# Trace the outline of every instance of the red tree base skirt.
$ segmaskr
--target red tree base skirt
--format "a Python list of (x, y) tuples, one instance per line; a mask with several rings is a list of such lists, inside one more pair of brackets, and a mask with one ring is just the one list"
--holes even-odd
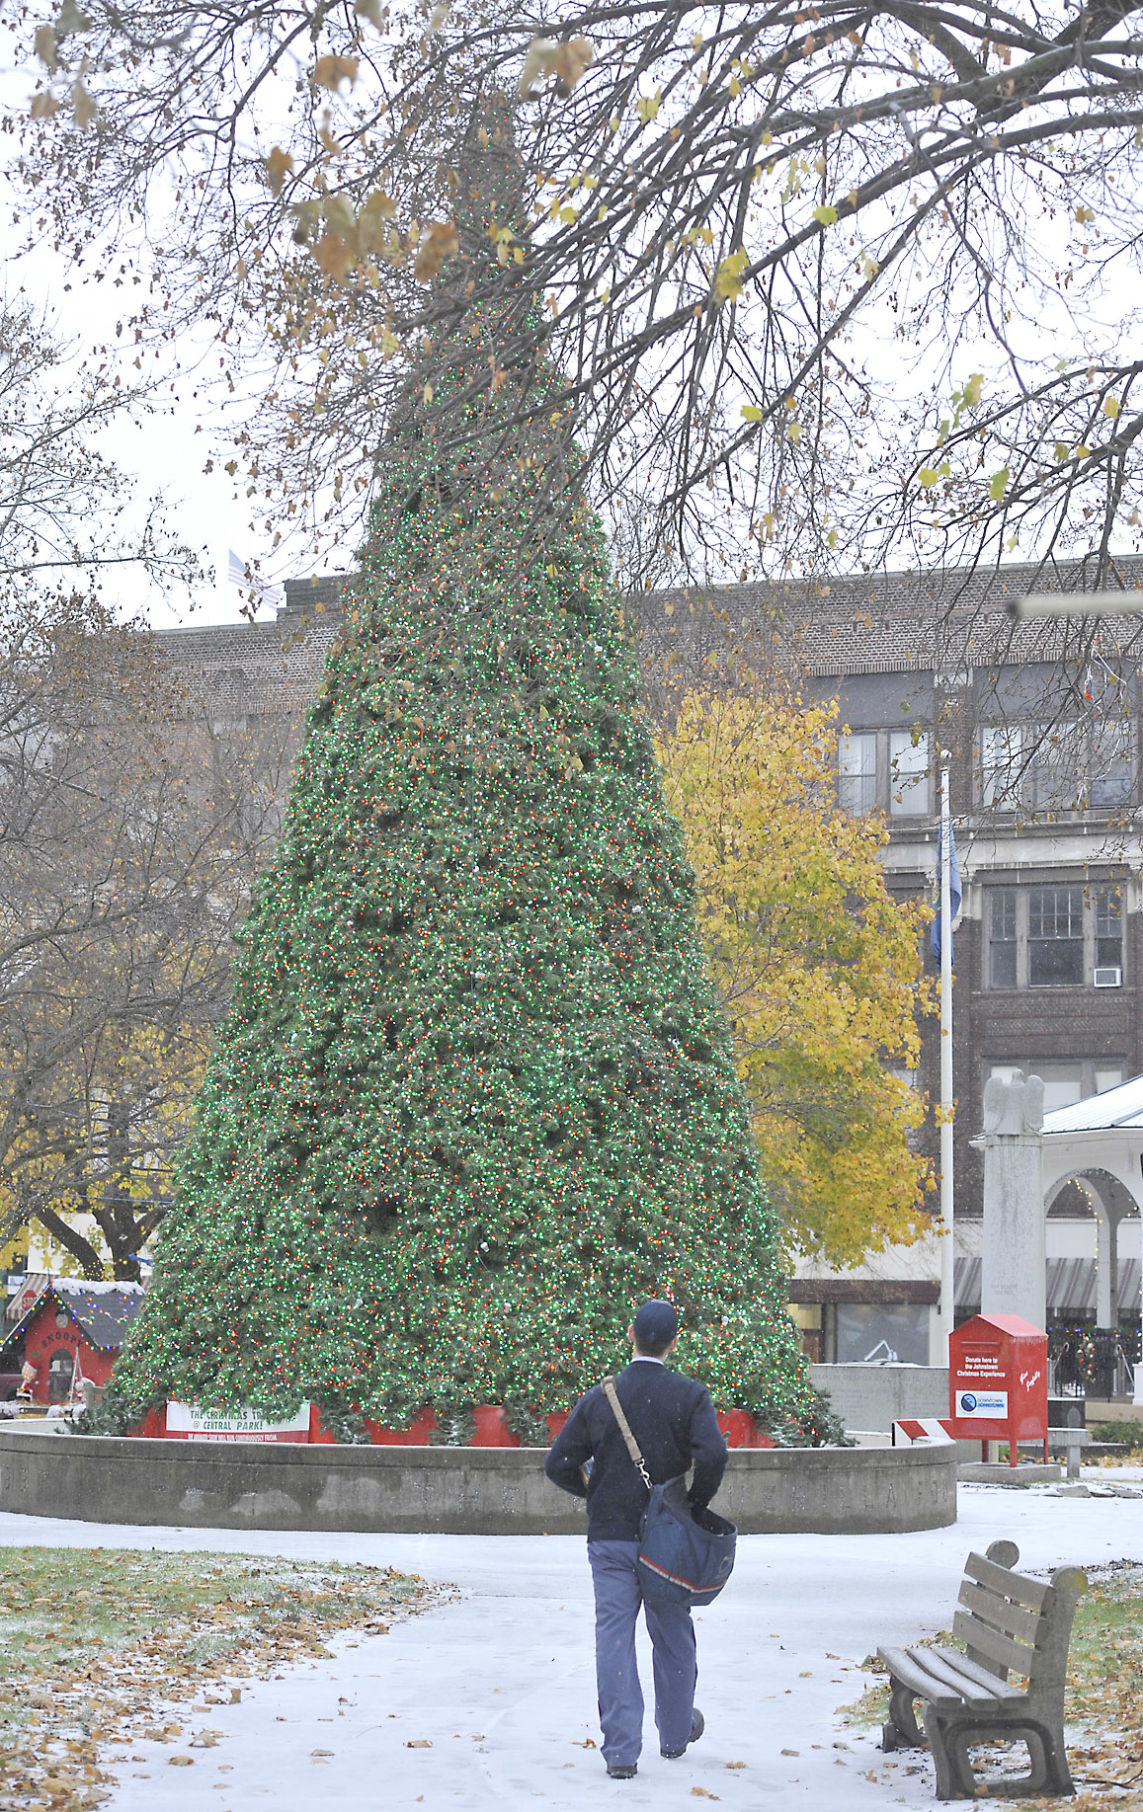
[[(434, 1409), (428, 1405), (405, 1430), (386, 1427), (368, 1418), (363, 1421), (372, 1446), (430, 1446), (437, 1424)], [(517, 1448), (522, 1445), (520, 1437), (509, 1428), (503, 1406), (483, 1405), (474, 1408), (474, 1432), (468, 1445), (474, 1447)], [(730, 1448), (771, 1448), (774, 1444), (765, 1430), (760, 1429), (749, 1411), (734, 1409), (718, 1413), (718, 1422)], [(141, 1426), (131, 1432), (146, 1438), (167, 1438), (166, 1411), (148, 1411)], [(319, 1408), (310, 1406), (308, 1444), (336, 1445), (335, 1438), (323, 1425)], [(553, 1412), (546, 1417), (550, 1441), (554, 1440), (566, 1423), (568, 1412)]]

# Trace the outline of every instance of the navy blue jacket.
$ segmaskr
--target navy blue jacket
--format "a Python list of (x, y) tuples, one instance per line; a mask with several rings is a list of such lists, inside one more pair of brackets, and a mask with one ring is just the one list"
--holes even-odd
[[(726, 1448), (707, 1387), (658, 1363), (637, 1358), (615, 1378), (618, 1396), (653, 1483), (663, 1483), (695, 1467), (689, 1498), (692, 1503), (705, 1507), (716, 1492), (726, 1466)], [(587, 1499), (588, 1539), (637, 1541), (648, 1495), (600, 1384), (581, 1397), (547, 1455), (544, 1472), (552, 1482), (571, 1493)], [(586, 1488), (581, 1469), (590, 1458), (592, 1464)]]

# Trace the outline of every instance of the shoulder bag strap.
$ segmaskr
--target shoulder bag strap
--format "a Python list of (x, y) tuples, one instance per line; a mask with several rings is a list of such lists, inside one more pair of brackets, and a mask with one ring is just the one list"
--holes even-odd
[(644, 1484), (649, 1492), (653, 1489), (652, 1482), (647, 1472), (644, 1460), (620, 1403), (614, 1378), (610, 1376), (602, 1380), (602, 1390), (614, 1414), (630, 1458), (638, 1470)]

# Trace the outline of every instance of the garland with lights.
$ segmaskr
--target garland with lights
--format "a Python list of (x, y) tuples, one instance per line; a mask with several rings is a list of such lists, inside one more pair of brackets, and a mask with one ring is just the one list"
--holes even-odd
[[(125, 1426), (170, 1397), (284, 1417), (309, 1397), (340, 1439), (361, 1438), (362, 1416), (405, 1427), (425, 1404), (461, 1439), (474, 1404), (503, 1404), (517, 1421), (566, 1408), (587, 1385), (621, 1362), (631, 1310), (646, 1295), (671, 1296), (683, 1320), (679, 1364), (708, 1382), (718, 1402), (813, 1429), (821, 1417), (784, 1304), (775, 1236), (727, 1035), (706, 978), (680, 827), (666, 808), (600, 526), (560, 499), (574, 451), (557, 424), (514, 426), (513, 399), (546, 381), (536, 320), (507, 323), (482, 307), (479, 282), (493, 226), (523, 219), (514, 159), (498, 129), (474, 166), (456, 257), (437, 282), (454, 305), (413, 371), (383, 451), (363, 575), (312, 710), (280, 844), (245, 924), (233, 991), (160, 1240), (154, 1279), (105, 1401), (103, 1426)], [(458, 391), (473, 395), (474, 442), (458, 455), (440, 452), (439, 407)], [(472, 371), (492, 358), (504, 381), (473, 393)]]

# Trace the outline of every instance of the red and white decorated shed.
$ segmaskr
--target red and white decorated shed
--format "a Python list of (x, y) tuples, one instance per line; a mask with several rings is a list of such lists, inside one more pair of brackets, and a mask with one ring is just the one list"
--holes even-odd
[(99, 1283), (44, 1274), (30, 1275), (6, 1305), (0, 1355), (23, 1339), (24, 1361), (36, 1370), (30, 1393), (33, 1403), (46, 1407), (79, 1399), (83, 1382), (105, 1385), (129, 1328), (143, 1302), (143, 1287), (129, 1282)]

